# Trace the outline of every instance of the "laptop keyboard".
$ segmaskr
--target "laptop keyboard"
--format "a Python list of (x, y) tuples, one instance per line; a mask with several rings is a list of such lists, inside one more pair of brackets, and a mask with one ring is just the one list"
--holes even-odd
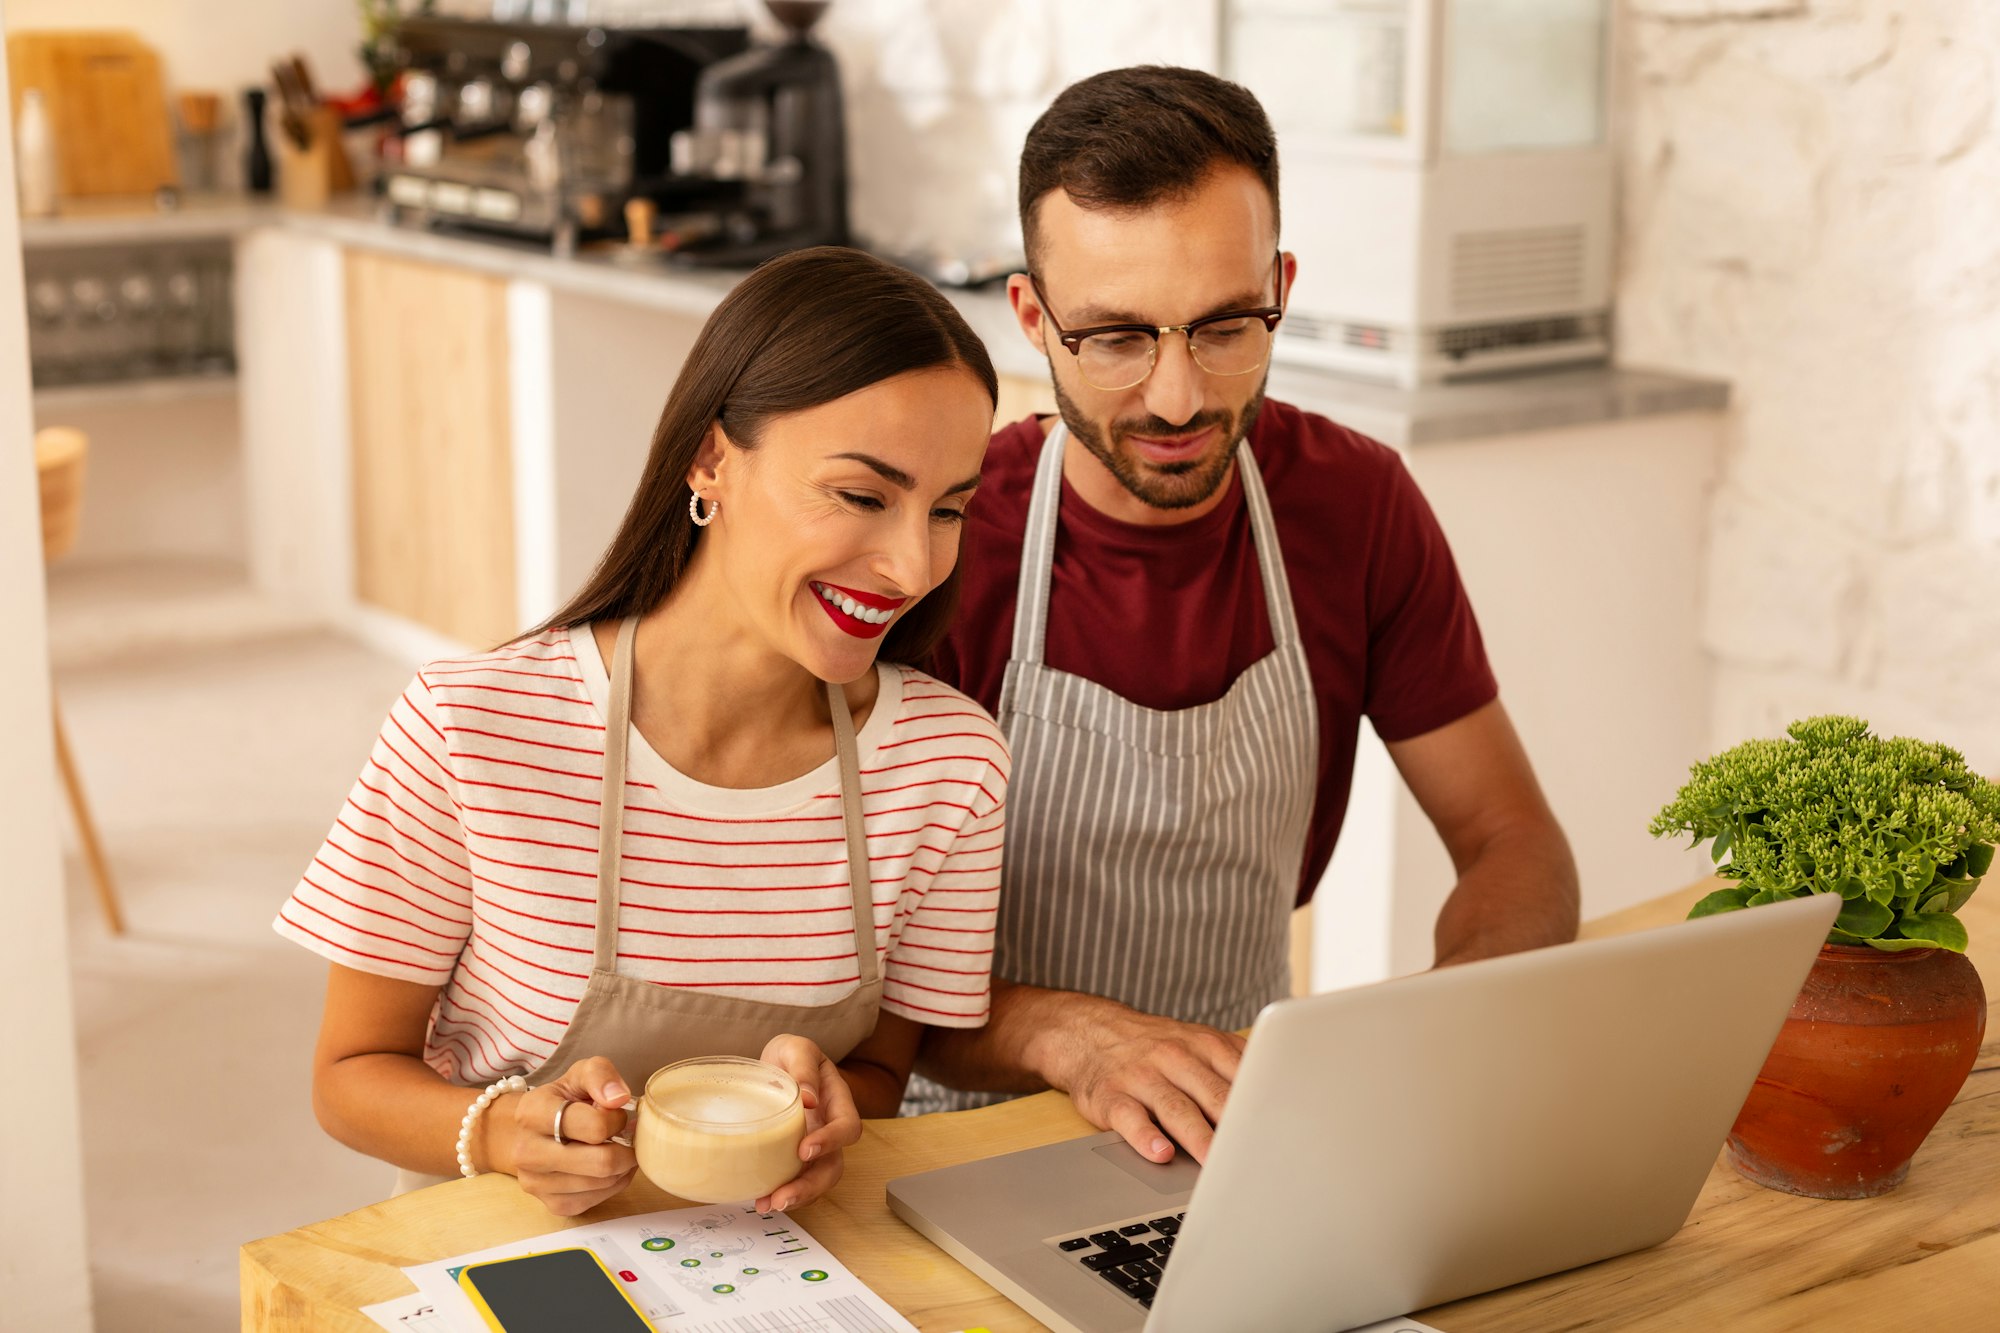
[(1171, 1256), (1185, 1213), (1178, 1212), (1157, 1216), (1136, 1218), (1070, 1235), (1055, 1237), (1046, 1242), (1065, 1258), (1100, 1277), (1143, 1307), (1151, 1309), (1163, 1269)]

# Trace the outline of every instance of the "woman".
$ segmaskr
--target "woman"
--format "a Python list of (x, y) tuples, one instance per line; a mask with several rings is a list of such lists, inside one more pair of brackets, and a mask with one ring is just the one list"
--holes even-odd
[(822, 247), (774, 260), (745, 279), (709, 318), (668, 398), (638, 489), (614, 541), (582, 591), (545, 625), (498, 651), (427, 666), (397, 704), (329, 839), (273, 924), (332, 963), (312, 1090), (320, 1123), (340, 1141), (403, 1168), (403, 1188), (445, 1172), (507, 1171), (558, 1215), (574, 1215), (624, 1188), (635, 1170), (626, 1117), (655, 1067), (697, 1054), (761, 1055), (798, 1079), (809, 1117), (800, 1175), (757, 1204), (793, 1208), (831, 1187), (864, 1116), (894, 1116), (925, 1024), (975, 1027), (985, 1020), (1006, 782), (1004, 741), (979, 706), (916, 670), (954, 612), (960, 524), (976, 485), (994, 407), (995, 377), (983, 346), (946, 300), (920, 279), (854, 251)]

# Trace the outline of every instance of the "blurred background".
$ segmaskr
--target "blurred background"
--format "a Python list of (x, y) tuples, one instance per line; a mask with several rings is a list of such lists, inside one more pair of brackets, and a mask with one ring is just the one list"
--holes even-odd
[[(701, 0), (0, 0), (8, 46), (0, 233), (0, 612), (20, 638), (0, 669), (0, 838), (8, 847), (0, 996), (17, 1019), (22, 1125), (0, 1150), (0, 1322), (25, 1328), (212, 1329), (236, 1320), (236, 1245), (383, 1198), (389, 1172), (326, 1139), (306, 1102), (323, 967), (271, 935), (267, 923), (320, 842), (391, 701), (423, 660), (498, 643), (553, 609), (589, 568), (626, 501), (660, 405), (705, 314), (748, 266), (798, 244), (860, 243), (938, 281), (987, 340), (1004, 379), (1000, 421), (1051, 407), (1045, 363), (1012, 326), (1003, 279), (1020, 265), (1014, 166), (1025, 130), (1061, 87), (1099, 69), (1156, 62), (1209, 68), (1256, 90), (1280, 133), (1286, 245), (1301, 266), (1269, 390), (1401, 449), (1453, 541), (1511, 711), (1579, 856), (1588, 916), (1654, 896), (1701, 875), (1704, 862), (1645, 833), (1693, 760), (1801, 716), (1835, 710), (1961, 748), (1980, 771), (2000, 773), (2000, 10), (1976, 0), (844, 0), (831, 4)], [(1424, 968), (1450, 865), (1374, 739), (1365, 736), (1346, 833), (1295, 953), (1299, 985), (1323, 989)]]

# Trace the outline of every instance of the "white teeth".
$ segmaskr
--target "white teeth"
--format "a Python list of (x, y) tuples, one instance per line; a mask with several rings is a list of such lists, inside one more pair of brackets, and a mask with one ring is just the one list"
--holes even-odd
[(812, 587), (815, 593), (850, 617), (868, 624), (884, 624), (893, 618), (893, 610), (867, 607), (825, 585), (813, 583)]

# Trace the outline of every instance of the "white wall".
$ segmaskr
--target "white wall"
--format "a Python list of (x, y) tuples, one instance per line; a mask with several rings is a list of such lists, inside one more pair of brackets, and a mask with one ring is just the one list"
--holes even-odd
[(113, 28), (130, 30), (159, 52), (169, 93), (181, 88), (234, 93), (249, 85), (269, 83), (269, 61), (282, 54), (303, 53), (321, 91), (352, 91), (361, 78), (358, 17), (354, 0), (8, 0), (6, 22), (8, 30)]
[[(851, 221), (858, 235), (883, 250), (911, 253), (936, 249), (956, 256), (1018, 255), (1020, 245), (1015, 210), (1015, 167), (1028, 128), (1059, 90), (1087, 74), (1133, 64), (1160, 63), (1216, 69), (1219, 0), (1119, 0), (1085, 4), (1072, 0), (837, 0), (816, 31), (840, 62), (848, 121)], [(595, 0), (600, 13), (657, 11), (657, 0)], [(760, 33), (773, 30), (760, 2), (739, 0)]]
[(75, 1048), (62, 865), (58, 851), (38, 485), (33, 464), (27, 345), (11, 129), (4, 69), (0, 71), (0, 235), (0, 622), (10, 626), (11, 649), (0, 662), (0, 843), (6, 850), (1, 883), (8, 923), (0, 933), (0, 1009), (16, 1017), (9, 1030), (15, 1127), (0, 1137), (0, 1310), (9, 1329), (87, 1330), (91, 1324), (84, 1230)]
[(1815, 711), (1854, 711), (1886, 730), (1954, 743), (1984, 772), (2000, 766), (2000, 398), (2000, 7), (1983, 0), (1631, 0), (1626, 36), (1625, 238), (1618, 315), (1622, 358), (1731, 379), (1738, 408), (1712, 521), (1702, 634), (1719, 665), (1711, 740), (1717, 747)]
[(1101, 70), (1148, 63), (1217, 68), (1218, 0), (1112, 0), (1102, 4), (1072, 0), (839, 0), (824, 22), (825, 38), (841, 62), (849, 119), (853, 227), (872, 244), (896, 252), (934, 247), (955, 255), (1019, 255), (1020, 244), (1016, 208), (1016, 169), (1021, 145), (1035, 118), (1066, 85)]

